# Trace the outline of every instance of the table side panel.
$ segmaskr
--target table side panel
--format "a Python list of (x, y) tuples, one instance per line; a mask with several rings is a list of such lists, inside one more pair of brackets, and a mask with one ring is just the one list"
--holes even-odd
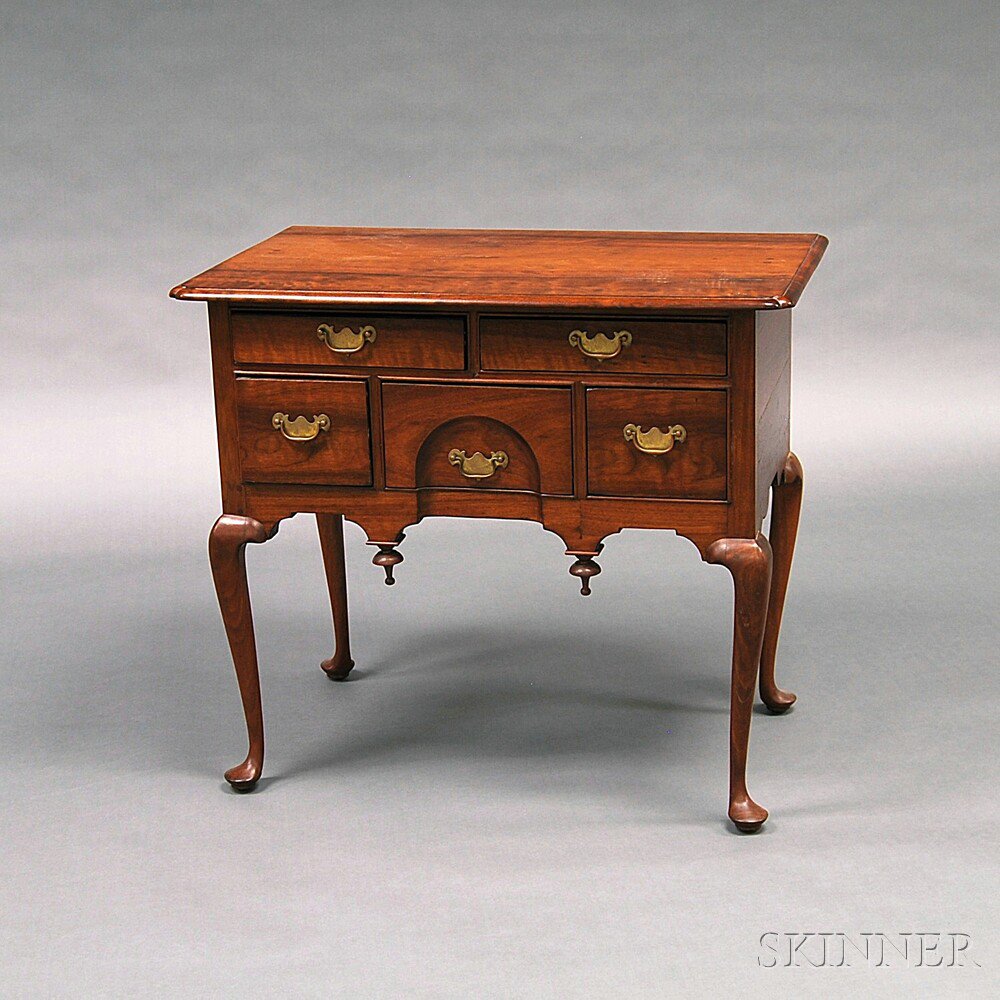
[(784, 466), (790, 447), (791, 335), (791, 311), (773, 312), (757, 311), (754, 318), (755, 326), (755, 423), (754, 434), (756, 457), (754, 474), (755, 486), (755, 517), (758, 526), (762, 523), (768, 512), (770, 485)]
[(244, 511), (244, 489), (240, 466), (238, 425), (235, 382), (230, 324), (230, 308), (226, 302), (208, 302), (208, 310), (218, 450), (223, 512), (241, 515)]
[(733, 314), (730, 321), (729, 352), (730, 387), (729, 396), (729, 520), (727, 533), (729, 537), (754, 538), (758, 530), (755, 514), (756, 429), (754, 384), (755, 378), (755, 337), (754, 312), (746, 310)]

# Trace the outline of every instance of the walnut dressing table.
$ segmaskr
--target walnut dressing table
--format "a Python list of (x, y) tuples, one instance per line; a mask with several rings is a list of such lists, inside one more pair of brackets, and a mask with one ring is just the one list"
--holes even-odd
[[(745, 771), (755, 685), (767, 709), (784, 713), (795, 697), (775, 685), (775, 652), (799, 515), (803, 472), (789, 448), (790, 312), (828, 245), (819, 235), (370, 229), (291, 227), (173, 289), (174, 298), (208, 301), (224, 512), (210, 533), (210, 560), (248, 724), (249, 756), (225, 775), (234, 789), (251, 790), (261, 775), (264, 747), (258, 668), (244, 557), (245, 544), (271, 539), (282, 520), (301, 512), (316, 513), (333, 614), (335, 652), (322, 666), (331, 679), (344, 680), (351, 669), (342, 518), (359, 523), (392, 585), (406, 528), (431, 515), (535, 520), (562, 539), (583, 594), (589, 594), (604, 539), (624, 528), (670, 529), (694, 542), (705, 561), (726, 566), (735, 581), (735, 620), (731, 681), (729, 816), (739, 831), (756, 831), (768, 815), (748, 794)], [(770, 539), (760, 533), (771, 495)]]

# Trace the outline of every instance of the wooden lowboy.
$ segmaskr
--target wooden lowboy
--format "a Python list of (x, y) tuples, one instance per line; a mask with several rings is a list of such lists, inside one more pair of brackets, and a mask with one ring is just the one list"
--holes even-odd
[[(584, 595), (590, 593), (604, 539), (626, 527), (673, 530), (694, 542), (705, 561), (726, 565), (736, 584), (732, 675), (729, 815), (738, 830), (756, 831), (768, 815), (746, 792), (745, 769), (754, 686), (771, 712), (785, 712), (795, 698), (774, 683), (774, 657), (799, 514), (802, 468), (789, 450), (790, 311), (823, 254), (827, 240), (817, 235), (354, 229), (292, 227), (177, 287), (172, 296), (208, 301), (224, 512), (210, 535), (210, 557), (243, 699), (250, 740), (248, 758), (225, 775), (234, 788), (251, 790), (262, 773), (263, 733), (258, 674), (243, 548), (271, 537), (283, 519), (306, 511), (317, 515), (334, 616), (336, 650), (322, 666), (334, 680), (351, 671), (342, 518), (361, 525), (390, 584), (394, 582), (404, 530), (427, 516), (533, 519), (562, 538)], [(769, 540), (760, 533), (772, 497)]]

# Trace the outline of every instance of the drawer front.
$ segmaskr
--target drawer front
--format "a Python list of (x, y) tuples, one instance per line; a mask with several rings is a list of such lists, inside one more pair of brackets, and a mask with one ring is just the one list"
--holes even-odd
[(235, 364), (316, 365), (330, 367), (372, 367), (438, 370), (463, 370), (466, 366), (466, 323), (462, 316), (414, 316), (383, 314), (286, 313), (236, 310), (230, 315)]
[(591, 495), (631, 497), (725, 500), (727, 495), (727, 392), (714, 390), (623, 389), (595, 388), (586, 392), (587, 430), (588, 491)]
[(724, 321), (676, 320), (669, 321), (582, 317), (573, 318), (487, 317), (480, 318), (481, 362), (483, 369), (496, 371), (597, 372), (657, 375), (692, 375), (725, 376), (727, 343), (726, 326)]
[(327, 381), (237, 378), (238, 431), (243, 479), (247, 482), (368, 486), (372, 483), (367, 385), (364, 381)]
[(385, 384), (382, 390), (386, 480), (387, 487), (510, 490), (562, 495), (572, 494), (572, 409), (570, 388), (537, 388), (396, 384)]

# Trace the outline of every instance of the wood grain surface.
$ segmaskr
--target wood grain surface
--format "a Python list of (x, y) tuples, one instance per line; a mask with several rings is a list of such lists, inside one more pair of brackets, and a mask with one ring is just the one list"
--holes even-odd
[(333, 655), (321, 662), (321, 669), (333, 680), (345, 680), (355, 665), (350, 652), (349, 619), (342, 515), (317, 513), (316, 518), (332, 611), (335, 646)]
[(458, 305), (660, 309), (681, 308), (765, 309), (793, 307), (828, 244), (825, 237), (814, 234), (691, 233), (573, 231), (338, 228), (294, 226), (287, 229), (175, 287), (170, 294), (182, 299), (343, 303), (433, 303)]
[(773, 568), (761, 658), (759, 682), (761, 699), (772, 713), (783, 714), (796, 700), (795, 694), (780, 688), (775, 681), (775, 661), (782, 616), (796, 540), (802, 500), (803, 482), (802, 467), (795, 453), (789, 453), (782, 469), (773, 484), (773, 499), (769, 537), (773, 555)]
[[(572, 409), (570, 388), (513, 388), (509, 387), (396, 384), (386, 384), (382, 388), (387, 486), (407, 488), (433, 486), (466, 489), (494, 489), (527, 490), (552, 494), (572, 494)], [(508, 455), (510, 465), (481, 481), (468, 480), (447, 459), (451, 449), (463, 449), (470, 457), (476, 450), (486, 455), (503, 449)]]
[(772, 552), (767, 539), (759, 533), (755, 539), (737, 538), (721, 538), (710, 546), (705, 557), (707, 562), (725, 566), (732, 574), (734, 585), (734, 630), (731, 673), (729, 817), (739, 831), (746, 833), (758, 832), (769, 813), (752, 799), (747, 788), (746, 771), (754, 692), (760, 660), (772, 569)]
[[(725, 376), (726, 372), (726, 321), (677, 320), (673, 321), (642, 319), (634, 317), (589, 317), (487, 316), (479, 318), (481, 368), (494, 371), (563, 372), (609, 374), (644, 374)], [(603, 359), (588, 356), (570, 342), (569, 335), (577, 329), (591, 338), (600, 333), (610, 336), (625, 330), (630, 334), (630, 342), (617, 356)]]
[[(313, 381), (305, 380), (240, 378), (236, 383), (241, 468), (246, 482), (322, 483), (333, 485), (370, 485), (372, 481), (367, 396), (367, 384), (362, 380)], [(271, 424), (275, 412), (288, 413), (292, 421), (301, 416), (311, 421), (322, 413), (328, 416), (331, 426), (310, 441), (289, 441)]]
[[(281, 312), (234, 310), (231, 319), (234, 360), (239, 367), (257, 364), (298, 365), (316, 365), (341, 368), (379, 368), (460, 370), (466, 367), (466, 340), (465, 319), (461, 316), (412, 315), (371, 312), (346, 314), (327, 312)], [(374, 341), (365, 344), (355, 353), (345, 354), (332, 351), (316, 334), (321, 323), (339, 330), (348, 327), (355, 332), (370, 324), (377, 331)]]
[[(404, 579), (403, 530), (429, 516), (531, 520), (560, 537), (584, 595), (600, 587), (603, 541), (626, 527), (673, 530), (692, 541), (706, 561), (727, 566), (736, 587), (731, 685), (729, 817), (739, 831), (758, 831), (768, 815), (747, 790), (746, 768), (754, 686), (771, 712), (784, 712), (795, 699), (775, 682), (774, 662), (801, 503), (802, 469), (789, 451), (791, 327), (789, 313), (825, 250), (826, 238), (810, 234), (742, 234), (290, 228), (172, 290), (176, 298), (208, 299), (224, 511), (209, 542), (213, 571), (241, 692), (249, 739), (249, 755), (225, 777), (238, 790), (253, 788), (263, 765), (263, 731), (256, 658), (243, 549), (272, 535), (281, 520), (302, 512), (317, 513), (335, 632), (335, 653), (322, 667), (339, 680), (351, 671), (343, 519), (361, 526), (389, 583)], [(357, 353), (336, 354), (316, 335), (319, 325), (377, 328)], [(272, 422), (276, 412), (311, 421), (326, 413), (330, 427), (309, 440), (288, 440)], [(627, 424), (647, 433), (677, 427), (670, 450), (656, 455)], [(589, 358), (580, 346), (598, 347), (624, 329), (629, 342), (615, 357)], [(773, 490), (770, 543), (759, 531)], [(472, 466), (457, 460), (459, 451), (494, 458)]]
[[(587, 391), (587, 436), (588, 492), (594, 495), (626, 497), (656, 497), (713, 500), (725, 499), (727, 488), (727, 393), (723, 391), (594, 388)], [(686, 439), (664, 454), (645, 454), (624, 438), (623, 427), (632, 422), (646, 431), (655, 426), (666, 433), (668, 426), (680, 424), (686, 429)]]

